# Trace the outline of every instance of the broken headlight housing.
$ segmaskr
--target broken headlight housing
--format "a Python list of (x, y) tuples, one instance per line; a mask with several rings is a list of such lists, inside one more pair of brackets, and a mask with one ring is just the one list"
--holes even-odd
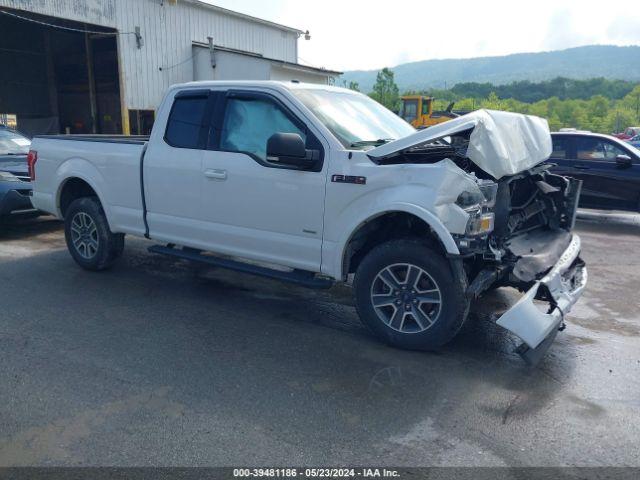
[(497, 183), (487, 180), (480, 180), (478, 183), (478, 191), (463, 191), (456, 200), (456, 204), (464, 210), (469, 216), (465, 232), (465, 235), (474, 237), (488, 234), (493, 231), (494, 225), (494, 214), (492, 210), (495, 205), (498, 187)]

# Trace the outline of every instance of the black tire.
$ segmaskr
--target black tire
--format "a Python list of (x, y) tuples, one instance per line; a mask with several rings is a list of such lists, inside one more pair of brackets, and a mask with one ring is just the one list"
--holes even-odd
[[(65, 237), (68, 249), (74, 260), (84, 269), (98, 271), (110, 268), (121, 255), (124, 249), (124, 234), (115, 234), (111, 232), (103, 209), (97, 197), (83, 197), (75, 200), (70, 204), (65, 214)], [(79, 240), (78, 230), (82, 231), (79, 236), (85, 235)], [(85, 229), (84, 224), (91, 226)], [(85, 247), (90, 243), (91, 247)], [(85, 243), (84, 247), (79, 245)]]
[[(391, 240), (374, 248), (365, 257), (357, 269), (354, 284), (357, 311), (364, 324), (383, 341), (395, 347), (413, 350), (431, 350), (441, 346), (453, 339), (460, 329), (469, 312), (469, 302), (465, 295), (466, 279), (455, 278), (449, 263), (442, 255), (429, 247), (419, 240)], [(383, 287), (389, 289), (378, 294), (382, 279), (377, 275), (389, 267), (402, 270), (404, 264), (419, 268), (413, 273), (419, 276), (422, 287), (416, 289), (416, 295), (399, 298), (385, 281)], [(373, 294), (380, 300), (393, 299), (394, 305), (375, 308), (373, 302)], [(418, 325), (410, 309), (412, 303), (419, 306), (422, 312), (416, 312), (423, 320)], [(406, 307), (406, 316), (401, 319), (400, 329), (392, 328), (391, 324), (399, 325), (394, 314), (403, 314)], [(440, 299), (440, 303), (427, 302), (423, 305), (421, 301), (432, 296)], [(382, 317), (392, 317), (388, 325)], [(433, 285), (439, 289), (437, 293), (427, 294), (434, 291)], [(426, 318), (434, 323), (424, 322), (426, 308)], [(394, 273), (394, 278), (402, 278)], [(396, 306), (402, 301), (401, 307)]]

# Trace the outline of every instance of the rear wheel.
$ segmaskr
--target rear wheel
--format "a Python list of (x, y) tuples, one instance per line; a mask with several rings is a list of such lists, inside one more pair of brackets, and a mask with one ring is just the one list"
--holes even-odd
[(367, 254), (357, 270), (354, 284), (357, 310), (363, 322), (381, 339), (394, 346), (407, 349), (428, 350), (444, 345), (456, 335), (466, 318), (469, 304), (464, 292), (465, 282), (455, 279), (448, 262), (441, 255), (418, 240), (395, 240), (380, 245)]
[(124, 234), (115, 234), (110, 231), (106, 216), (99, 201), (96, 197), (84, 197), (75, 200), (70, 204), (65, 214), (65, 235), (67, 246), (72, 257), (82, 268), (95, 271), (107, 269), (121, 256), (124, 248)]

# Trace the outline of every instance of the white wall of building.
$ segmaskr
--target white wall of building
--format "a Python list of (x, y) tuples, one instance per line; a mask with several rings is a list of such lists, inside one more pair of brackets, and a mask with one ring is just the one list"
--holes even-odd
[(207, 42), (207, 37), (212, 36), (215, 44), (292, 62), (297, 62), (297, 32), (283, 29), (220, 12), (199, 4), (180, 0), (174, 6), (165, 0), (163, 7), (158, 0), (116, 0), (118, 4), (116, 11), (118, 31), (133, 31), (136, 26), (140, 26), (145, 45), (138, 50), (134, 35), (122, 35), (118, 40), (125, 86), (124, 99), (127, 108), (144, 109), (155, 109), (167, 87), (173, 84), (193, 80), (192, 41)]
[[(299, 80), (304, 82), (325, 83), (336, 73), (296, 67), (298, 38), (301, 32), (295, 29), (209, 5), (197, 0), (0, 0), (0, 6), (87, 24), (89, 29), (93, 26), (106, 27), (117, 30), (118, 57), (123, 130), (128, 133), (128, 110), (156, 110), (166, 90), (170, 85), (196, 80), (219, 79), (248, 79)], [(214, 44), (223, 48), (246, 52), (252, 55), (217, 50), (217, 68), (211, 69), (208, 49), (193, 44), (206, 44), (211, 36)], [(134, 33), (136, 26), (140, 28), (143, 44), (139, 49)]]
[[(116, 4), (118, 0), (84, 0), (80, 1), (68, 0), (0, 0), (0, 6), (46, 15), (113, 28), (116, 28)], [(132, 4), (138, 0), (130, 0)]]
[(194, 56), (193, 69), (193, 80), (231, 80), (236, 79), (259, 80), (268, 80), (270, 76), (271, 63), (266, 60), (261, 58), (235, 54), (230, 52), (220, 51), (215, 51), (216, 68), (212, 68), (210, 49), (206, 47), (194, 45), (192, 49)]
[(210, 48), (199, 45), (193, 45), (193, 80), (232, 80), (236, 79), (253, 80), (272, 80), (285, 81), (298, 80), (302, 82), (328, 84), (331, 73), (307, 68), (285, 65), (281, 61), (249, 55), (239, 52), (232, 52), (218, 49), (214, 49), (215, 63), (215, 68), (212, 67)]
[[(296, 62), (298, 34), (296, 30), (280, 26), (191, 0), (69, 0), (0, 0), (0, 6), (117, 29), (120, 34), (118, 44), (124, 107), (130, 109), (156, 109), (167, 87), (174, 84), (193, 80), (192, 41), (207, 43), (207, 37), (212, 36), (215, 44), (289, 62)], [(142, 49), (137, 47), (135, 36), (125, 32), (134, 32), (136, 26), (140, 27), (143, 43)]]

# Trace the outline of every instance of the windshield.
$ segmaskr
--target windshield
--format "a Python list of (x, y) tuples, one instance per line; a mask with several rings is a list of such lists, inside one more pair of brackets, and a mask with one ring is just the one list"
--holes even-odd
[(640, 158), (640, 149), (636, 147), (637, 146), (631, 144), (627, 144), (626, 147), (628, 149), (635, 155), (636, 155), (636, 158)]
[(296, 96), (333, 134), (342, 144), (346, 148), (368, 148), (403, 137), (415, 132), (414, 128), (399, 117), (375, 101), (364, 95), (356, 93), (310, 89), (294, 89), (293, 92)]
[(28, 153), (31, 142), (28, 138), (11, 130), (0, 128), (0, 155), (20, 155)]

